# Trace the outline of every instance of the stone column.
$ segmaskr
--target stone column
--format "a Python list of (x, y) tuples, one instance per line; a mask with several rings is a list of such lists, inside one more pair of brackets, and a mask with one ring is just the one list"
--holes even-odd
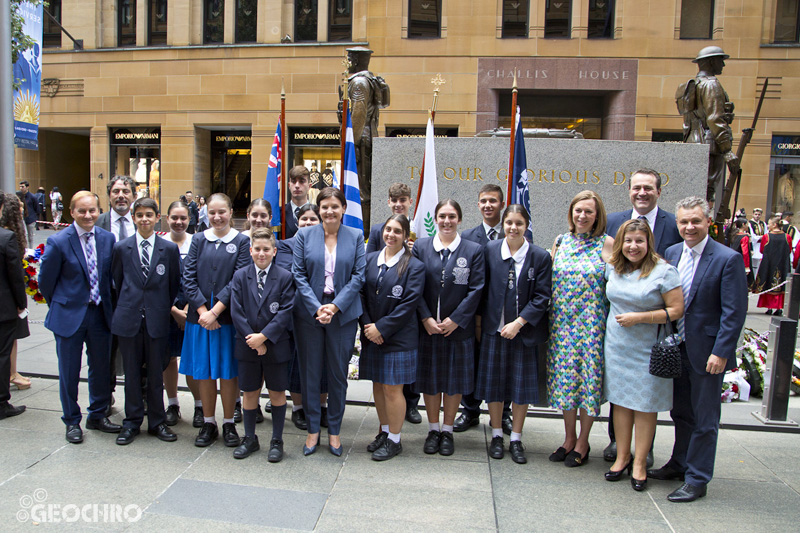
[[(104, 123), (104, 125), (92, 127), (90, 131), (90, 190), (98, 196), (101, 207), (106, 211), (108, 210), (108, 197), (106, 188), (107, 184), (113, 173), (110, 168), (109, 157), (109, 132), (107, 127)], [(103, 177), (100, 178), (101, 173)]]

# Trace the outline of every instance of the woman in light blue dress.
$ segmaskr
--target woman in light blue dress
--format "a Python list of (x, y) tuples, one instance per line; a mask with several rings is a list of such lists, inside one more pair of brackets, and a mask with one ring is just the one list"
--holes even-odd
[[(654, 238), (646, 220), (635, 219), (623, 223), (615, 238), (611, 259), (606, 268), (606, 294), (610, 304), (604, 345), (605, 353), (604, 396), (614, 407), (614, 428), (617, 440), (617, 460), (604, 477), (609, 481), (618, 481), (624, 472), (632, 473), (631, 483), (635, 491), (642, 491), (646, 484), (646, 460), (654, 435), (658, 412), (670, 410), (672, 406), (673, 380), (656, 377), (649, 374), (650, 352), (658, 337), (658, 324), (666, 324), (668, 311), (671, 322), (682, 317), (684, 309), (682, 288), (677, 270), (659, 257), (655, 251)], [(634, 427), (636, 456), (634, 461), (631, 454), (631, 441)]]

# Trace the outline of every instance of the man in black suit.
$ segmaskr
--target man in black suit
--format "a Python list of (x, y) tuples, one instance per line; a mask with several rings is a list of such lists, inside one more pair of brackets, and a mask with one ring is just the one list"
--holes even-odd
[[(661, 193), (662, 176), (656, 171), (645, 167), (632, 173), (628, 182), (630, 199), (633, 209), (611, 213), (607, 217), (606, 233), (613, 238), (624, 222), (633, 219), (645, 219), (653, 232), (657, 253), (664, 257), (667, 248), (682, 241), (676, 224), (675, 215), (659, 208), (657, 203)], [(605, 461), (616, 461), (616, 444), (613, 423), (613, 406), (609, 416), (608, 431), (610, 442), (603, 453)], [(653, 450), (652, 445), (648, 457), (648, 466), (652, 465), (653, 460), (652, 456)]]
[[(11, 354), (16, 335), (19, 314), (27, 309), (27, 303), (21, 259), (19, 255), (18, 243), (14, 233), (4, 228), (0, 228), (0, 294), (7, 294), (4, 298), (5, 305), (0, 306), (0, 420), (20, 414), (25, 411), (25, 406), (14, 406), (9, 403), (10, 397), (10, 370)], [(0, 217), (2, 214), (5, 194), (0, 190)]]
[(668, 495), (669, 502), (690, 502), (706, 495), (707, 486), (713, 475), (721, 410), (719, 397), (725, 372), (736, 367), (735, 349), (746, 317), (748, 290), (742, 255), (708, 237), (708, 231), (712, 222), (709, 204), (700, 197), (689, 197), (679, 202), (676, 213), (677, 225), (684, 242), (674, 245), (667, 250), (665, 259), (679, 270), (685, 305), (684, 318), (678, 321), (678, 328), (685, 341), (681, 345), (682, 375), (674, 380), (674, 398), (671, 416), (675, 424), (675, 442), (670, 460), (661, 468), (647, 471), (648, 478), (662, 480), (683, 480), (683, 485)]
[(192, 191), (186, 191), (185, 196), (189, 214), (189, 223), (187, 229), (187, 233), (194, 234), (196, 231), (198, 222), (199, 214), (199, 209), (197, 204), (194, 200), (194, 197)]
[(286, 239), (293, 237), (296, 233), (298, 229), (297, 222), (297, 214), (300, 208), (308, 202), (308, 194), (310, 186), (309, 173), (308, 169), (300, 164), (290, 169), (287, 176), (288, 186), (291, 197), (291, 201), (284, 205), (284, 223), (286, 227), (285, 234)]
[(19, 190), (22, 195), (22, 199), (25, 205), (25, 215), (24, 220), (27, 231), (28, 248), (34, 248), (33, 233), (39, 214), (39, 204), (34, 194), (29, 191), (29, 182), (24, 180), (20, 182)]

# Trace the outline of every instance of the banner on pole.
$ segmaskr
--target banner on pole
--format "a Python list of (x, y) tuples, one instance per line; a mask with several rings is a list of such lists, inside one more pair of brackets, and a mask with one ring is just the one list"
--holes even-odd
[(18, 11), (24, 20), (23, 32), (35, 41), (34, 45), (20, 54), (13, 68), (14, 83), (19, 83), (19, 87), (14, 90), (13, 101), (14, 125), (14, 134), (16, 147), (38, 150), (38, 129), (40, 110), (41, 77), (42, 73), (41, 66), (42, 53), (41, 49), (43, 26), (43, 4), (35, 6), (23, 1), (19, 6)]

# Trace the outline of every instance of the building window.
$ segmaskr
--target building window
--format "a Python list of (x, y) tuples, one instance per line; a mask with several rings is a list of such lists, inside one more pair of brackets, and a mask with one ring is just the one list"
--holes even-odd
[(136, 0), (119, 0), (118, 7), (118, 46), (136, 46)]
[(502, 11), (502, 38), (508, 38), (519, 37), (528, 38), (528, 33), (529, 1), (513, 0), (503, 0)]
[(547, 0), (545, 7), (545, 38), (570, 38), (571, 34), (571, 0)]
[(216, 43), (220, 43), (224, 42), (224, 0), (204, 0), (204, 11), (203, 40), (204, 44)]
[(774, 43), (797, 43), (800, 39), (800, 0), (778, 0), (777, 4)]
[(148, 46), (159, 45), (167, 45), (167, 0), (149, 0), (148, 11)]
[(329, 41), (348, 41), (352, 40), (352, 0), (331, 0), (329, 10), (329, 22), (328, 37)]
[(589, 5), (588, 32), (588, 38), (613, 38), (614, 30), (615, 0), (590, 0)]
[(235, 42), (240, 43), (257, 42), (257, 0), (236, 0), (236, 17)]
[(439, 38), (441, 34), (441, 0), (409, 0), (409, 14), (407, 36), (410, 38)]
[(45, 12), (43, 19), (43, 47), (61, 47), (61, 30), (51, 19), (46, 12), (49, 12), (59, 24), (61, 21), (61, 0), (49, 0), (49, 5), (44, 7)]
[(317, 25), (318, 17), (317, 0), (295, 0), (295, 25), (294, 42), (313, 41), (317, 41)]
[(681, 4), (680, 39), (708, 39), (712, 38), (714, 9), (714, 0), (682, 0)]

